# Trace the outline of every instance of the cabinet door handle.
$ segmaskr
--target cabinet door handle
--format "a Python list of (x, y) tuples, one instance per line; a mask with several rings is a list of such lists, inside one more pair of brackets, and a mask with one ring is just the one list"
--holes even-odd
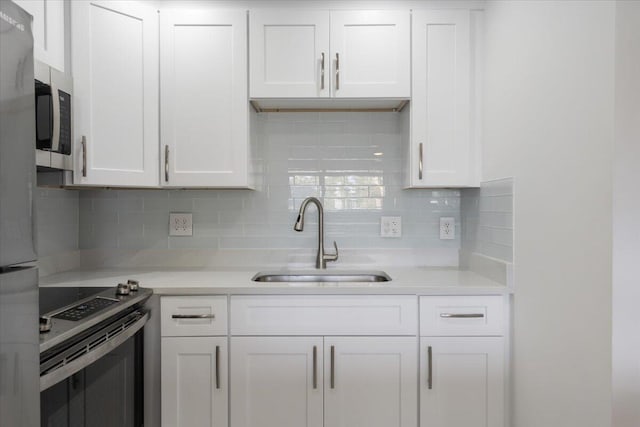
[(340, 64), (339, 53), (336, 53), (336, 90), (339, 90), (340, 88)]
[(427, 386), (430, 391), (433, 387), (433, 373), (432, 358), (433, 360), (432, 353), (432, 346), (428, 346), (427, 353)]
[(421, 181), (423, 178), (423, 143), (419, 143), (419, 171), (418, 176)]
[(325, 86), (325, 54), (323, 51), (321, 54), (321, 90), (324, 90)]
[(330, 387), (331, 389), (335, 389), (335, 346), (332, 345), (330, 348)]
[(86, 136), (82, 136), (81, 142), (82, 148), (82, 175), (83, 177), (87, 177), (87, 149)]
[(174, 319), (215, 319), (215, 314), (173, 314), (171, 317)]
[(165, 178), (165, 182), (168, 182), (169, 180), (169, 149), (168, 145), (165, 145), (165, 162), (164, 166)]
[(215, 351), (215, 377), (216, 389), (220, 389), (220, 347), (221, 346), (217, 345)]
[(445, 313), (441, 313), (440, 316), (442, 318), (483, 318), (486, 316), (482, 313), (471, 313), (459, 314)]
[(317, 346), (313, 346), (313, 376), (312, 380), (313, 384), (313, 389), (317, 389)]

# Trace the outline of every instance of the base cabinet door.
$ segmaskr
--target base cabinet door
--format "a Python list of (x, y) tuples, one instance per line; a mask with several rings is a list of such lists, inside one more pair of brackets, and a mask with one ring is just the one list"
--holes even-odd
[(232, 337), (231, 342), (231, 382), (231, 427), (323, 427), (322, 337)]
[(162, 337), (161, 377), (162, 381), (162, 427), (226, 427), (228, 423), (228, 402), (227, 337)]
[(500, 337), (422, 337), (420, 343), (420, 427), (504, 427), (504, 339)]
[(417, 354), (415, 337), (326, 337), (324, 350), (325, 396), (325, 427), (412, 427), (417, 425)]

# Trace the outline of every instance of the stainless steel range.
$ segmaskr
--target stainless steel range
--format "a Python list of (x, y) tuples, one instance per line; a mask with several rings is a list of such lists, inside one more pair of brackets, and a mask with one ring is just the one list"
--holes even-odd
[(139, 287), (138, 282), (130, 281), (112, 288), (88, 288), (44, 287), (40, 289), (40, 360), (41, 426), (72, 425), (98, 427), (103, 426), (126, 426), (139, 427), (143, 425), (143, 328), (149, 317), (149, 313), (144, 307), (144, 303), (152, 294), (151, 290)]

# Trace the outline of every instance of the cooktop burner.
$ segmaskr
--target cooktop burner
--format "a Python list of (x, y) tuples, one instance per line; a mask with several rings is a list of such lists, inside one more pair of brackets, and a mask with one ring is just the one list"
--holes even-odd
[(120, 300), (102, 297), (97, 297), (77, 305), (57, 314), (51, 317), (66, 320), (77, 321), (89, 316), (103, 309), (119, 302)]

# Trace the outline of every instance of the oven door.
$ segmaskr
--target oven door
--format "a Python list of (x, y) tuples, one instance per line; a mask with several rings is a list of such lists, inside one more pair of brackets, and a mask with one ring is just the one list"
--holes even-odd
[(143, 427), (143, 389), (143, 329), (139, 329), (135, 334), (129, 337), (107, 353), (93, 360), (90, 364), (63, 380), (43, 390), (40, 395), (41, 415), (41, 426), (54, 427), (80, 426), (89, 427), (111, 427), (115, 426), (132, 427)]

